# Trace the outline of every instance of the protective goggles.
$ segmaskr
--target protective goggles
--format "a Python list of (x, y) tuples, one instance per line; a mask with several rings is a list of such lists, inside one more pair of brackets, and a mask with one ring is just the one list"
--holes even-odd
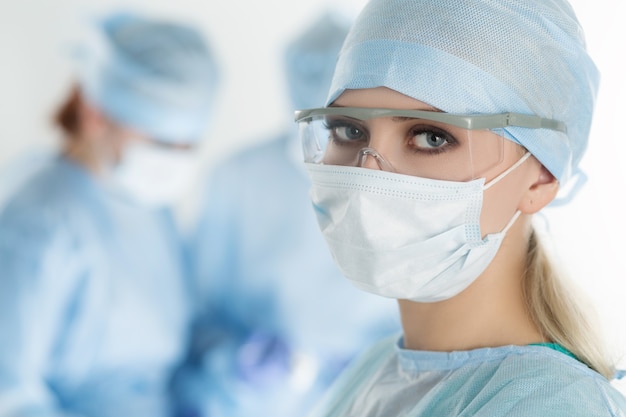
[[(299, 134), (302, 141), (305, 162), (330, 165), (355, 166), (365, 166), (374, 162), (379, 169), (419, 177), (455, 181), (466, 181), (480, 177), (491, 168), (501, 163), (504, 157), (503, 127), (514, 126), (535, 129), (541, 128), (566, 132), (564, 123), (531, 115), (508, 113), (488, 115), (459, 115), (433, 111), (369, 108), (330, 107), (296, 111), (295, 120), (299, 126)], [(387, 118), (393, 123), (386, 123), (384, 133), (376, 122), (377, 118)]]

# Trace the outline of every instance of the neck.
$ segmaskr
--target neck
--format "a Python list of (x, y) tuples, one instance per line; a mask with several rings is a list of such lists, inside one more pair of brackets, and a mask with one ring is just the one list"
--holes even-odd
[(99, 176), (103, 173), (104, 165), (101, 156), (93, 143), (93, 142), (81, 137), (72, 137), (66, 138), (62, 149), (62, 154), (68, 159), (84, 168), (93, 175)]
[(526, 255), (526, 247), (523, 243), (529, 229), (529, 218), (522, 217), (510, 229), (492, 263), (468, 288), (456, 296), (444, 301), (433, 303), (419, 303), (406, 300), (398, 300), (404, 333), (404, 348), (418, 350), (445, 351), (463, 350), (509, 345), (523, 345), (545, 341), (530, 317), (524, 296), (523, 283)]

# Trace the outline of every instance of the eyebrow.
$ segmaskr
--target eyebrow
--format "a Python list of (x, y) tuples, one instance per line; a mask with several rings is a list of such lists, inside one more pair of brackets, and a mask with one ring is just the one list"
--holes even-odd
[(408, 121), (417, 120), (414, 118), (410, 117), (396, 116), (391, 117), (392, 121), (400, 123)]
[[(392, 119), (395, 122), (404, 122), (412, 120), (416, 119), (415, 118), (400, 116), (393, 116)], [(412, 109), (410, 110), (422, 111), (426, 111), (436, 113), (446, 113), (441, 110), (433, 107), (430, 107), (426, 109)]]
[[(416, 120), (417, 119), (413, 117), (397, 116), (392, 116), (391, 119), (393, 122), (400, 123)], [(363, 120), (356, 118), (348, 116), (340, 115), (333, 115), (328, 117), (331, 119), (338, 119), (345, 118), (361, 122), (363, 122)]]
[[(407, 110), (426, 111), (440, 113), (445, 113), (445, 112), (441, 110), (431, 106), (426, 107), (428, 108), (419, 108), (409, 109)], [(412, 120), (416, 119), (411, 117), (397, 116), (392, 116), (392, 121), (400, 123)], [(341, 108), (346, 107), (350, 107), (352, 106), (332, 105), (329, 107)]]
[[(444, 111), (429, 105), (425, 105), (427, 106), (424, 108), (399, 109), (396, 110), (407, 110), (424, 111), (428, 111), (441, 113), (445, 113)], [(356, 106), (351, 106), (339, 105), (332, 104), (327, 108), (353, 108)], [(357, 105), (356, 108), (361, 108)]]

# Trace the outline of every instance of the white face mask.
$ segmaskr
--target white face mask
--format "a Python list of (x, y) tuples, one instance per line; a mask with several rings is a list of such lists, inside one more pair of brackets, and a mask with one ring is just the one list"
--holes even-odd
[(194, 151), (169, 149), (145, 142), (138, 142), (130, 144), (124, 151), (122, 161), (112, 169), (110, 180), (115, 191), (132, 200), (141, 204), (152, 207), (159, 207), (174, 204), (189, 188), (197, 167), (197, 156)]
[(502, 231), (482, 238), (479, 224), (484, 190), (490, 187), (526, 160), (531, 155), (527, 153), (519, 161), (489, 183), (484, 185), (484, 179), (462, 182), (435, 180), (355, 167), (306, 164), (312, 180), (311, 196), (319, 224), (335, 261), (343, 274), (359, 288), (378, 295), (399, 299), (407, 299), (419, 302), (434, 302), (451, 298), (465, 289), (484, 271), (494, 258), (507, 231), (519, 215), (519, 210)]

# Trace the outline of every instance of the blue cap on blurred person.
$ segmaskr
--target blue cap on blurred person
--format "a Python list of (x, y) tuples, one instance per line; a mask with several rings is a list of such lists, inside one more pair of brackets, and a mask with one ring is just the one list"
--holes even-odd
[(88, 101), (100, 108), (106, 115), (119, 124), (134, 128), (152, 139), (173, 144), (193, 144), (200, 140), (207, 125), (214, 101), (218, 78), (218, 69), (213, 55), (206, 40), (201, 32), (188, 24), (144, 18), (136, 14), (117, 12), (95, 22), (94, 30), (81, 46), (79, 58), (79, 68), (81, 85)]
[(294, 110), (301, 109), (319, 107), (323, 106), (330, 86), (338, 54), (350, 27), (350, 23), (347, 18), (338, 12), (326, 11), (315, 20), (287, 46), (284, 56), (284, 62), (289, 96)]

